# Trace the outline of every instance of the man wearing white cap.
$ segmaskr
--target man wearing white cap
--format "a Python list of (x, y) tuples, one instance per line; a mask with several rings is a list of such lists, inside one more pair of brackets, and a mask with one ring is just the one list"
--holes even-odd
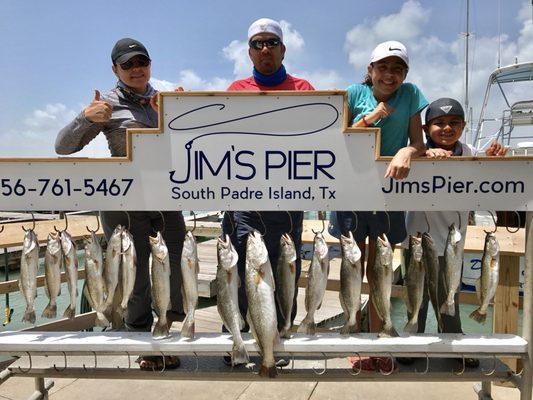
[[(282, 90), (315, 90), (308, 81), (288, 75), (282, 63), (286, 49), (283, 43), (283, 34), (280, 24), (272, 19), (262, 18), (251, 24), (248, 31), (249, 55), (254, 67), (252, 76), (245, 79), (235, 81), (229, 86), (228, 91), (259, 91)], [(255, 230), (263, 233), (271, 264), (275, 275), (279, 253), (279, 245), (281, 236), (285, 233), (290, 233), (296, 248), (296, 281), (298, 281), (301, 270), (301, 261), (300, 254), (303, 223), (303, 211), (297, 211), (293, 212), (281, 211), (257, 212), (253, 211), (237, 211), (225, 213), (223, 224), (223, 233), (228, 234), (239, 255), (238, 267), (239, 275), (244, 283), (246, 252), (246, 239), (249, 232)], [(246, 321), (247, 299), (244, 284), (239, 287), (239, 308)], [(284, 318), (276, 303), (277, 309), (278, 329), (284, 326)], [(296, 314), (296, 292), (295, 294), (292, 313), (290, 317), (292, 323)], [(288, 365), (284, 360), (278, 360), (278, 365)], [(225, 357), (225, 362), (229, 364), (231, 357)], [(247, 325), (244, 330), (249, 330)]]

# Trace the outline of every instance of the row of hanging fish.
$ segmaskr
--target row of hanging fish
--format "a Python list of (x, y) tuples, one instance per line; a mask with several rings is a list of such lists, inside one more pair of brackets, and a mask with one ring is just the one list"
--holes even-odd
[[(98, 238), (94, 232), (84, 240), (84, 254), (86, 278), (87, 284), (85, 294), (90, 305), (97, 312), (96, 326), (109, 326), (108, 316), (112, 313), (113, 299), (121, 275), (122, 301), (117, 311), (122, 315), (126, 307), (134, 286), (136, 267), (136, 257), (131, 234), (124, 228), (119, 225), (112, 234), (106, 252), (105, 264), (104, 262), (103, 251)], [(77, 246), (67, 231), (49, 233), (45, 255), (45, 292), (50, 301), (41, 314), (45, 318), (57, 318), (57, 299), (61, 294), (61, 269), (65, 270), (69, 292), (70, 302), (62, 317), (73, 319), (76, 313), (78, 274)], [(39, 245), (36, 233), (32, 230), (27, 230), (23, 243), (19, 286), (27, 305), (22, 322), (35, 323), (34, 299), (37, 295), (37, 273), (39, 265)]]

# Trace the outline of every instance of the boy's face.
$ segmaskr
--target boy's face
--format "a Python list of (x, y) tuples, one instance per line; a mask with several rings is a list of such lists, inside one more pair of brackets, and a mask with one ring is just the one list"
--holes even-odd
[(423, 126), (424, 130), (431, 138), (437, 146), (446, 150), (451, 150), (461, 136), (466, 123), (461, 116), (448, 115), (446, 116), (442, 116), (432, 119), (428, 124)]

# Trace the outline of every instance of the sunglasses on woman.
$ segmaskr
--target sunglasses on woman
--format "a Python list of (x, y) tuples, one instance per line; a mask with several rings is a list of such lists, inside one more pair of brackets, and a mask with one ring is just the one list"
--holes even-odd
[(143, 57), (136, 57), (138, 58), (133, 58), (129, 60), (124, 63), (120, 64), (120, 67), (124, 70), (128, 70), (134, 67), (145, 67), (149, 66), (151, 61), (149, 58)]

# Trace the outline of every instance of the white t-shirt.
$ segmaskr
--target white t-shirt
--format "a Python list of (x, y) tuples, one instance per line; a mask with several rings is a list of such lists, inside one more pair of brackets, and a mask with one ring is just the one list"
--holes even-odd
[[(408, 236), (402, 244), (402, 247), (409, 248), (409, 235), (417, 235), (418, 232), (422, 233), (428, 231), (428, 222), (430, 228), (429, 232), (433, 239), (439, 256), (443, 256), (444, 254), (449, 227), (453, 222), (458, 229), (460, 226), (461, 240), (461, 245), (465, 245), (464, 244), (468, 222), (468, 211), (429, 211), (425, 212), (421, 211), (408, 211), (406, 217), (406, 228)], [(463, 151), (463, 156), (471, 156), (476, 154), (476, 150), (467, 144), (461, 143)], [(427, 215), (427, 223), (425, 215)], [(445, 166), (444, 162), (442, 165)]]

